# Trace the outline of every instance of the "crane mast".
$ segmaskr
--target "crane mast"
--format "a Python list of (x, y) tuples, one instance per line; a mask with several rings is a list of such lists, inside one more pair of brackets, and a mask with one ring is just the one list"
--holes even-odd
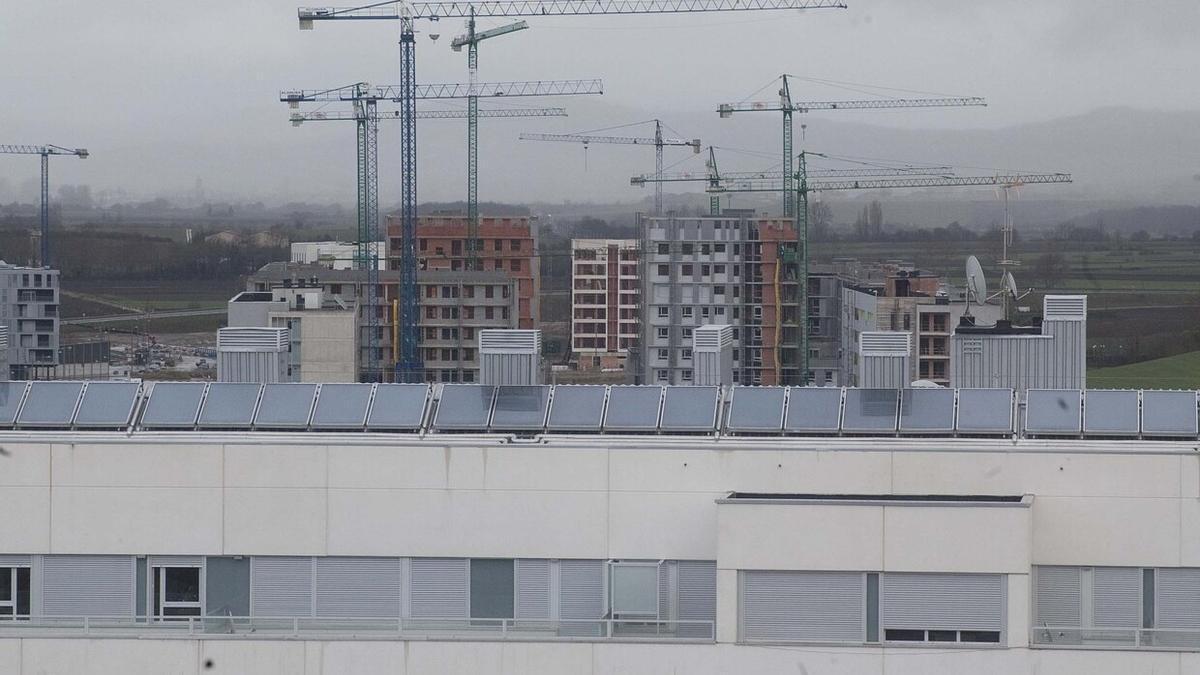
[(40, 203), (39, 214), (40, 236), (39, 266), (48, 268), (51, 264), (49, 221), (49, 156), (54, 155), (72, 155), (84, 160), (90, 156), (86, 148), (78, 148), (72, 149), (48, 144), (43, 146), (25, 145), (0, 145), (0, 154), (33, 154), (40, 155)]

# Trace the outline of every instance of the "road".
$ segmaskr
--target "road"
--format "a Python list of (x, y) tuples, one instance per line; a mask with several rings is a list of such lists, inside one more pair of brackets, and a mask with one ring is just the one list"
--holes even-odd
[(85, 325), (145, 320), (186, 317), (220, 315), (227, 312), (227, 307), (218, 307), (216, 308), (155, 311), (121, 314), (81, 317), (62, 319), (60, 323), (64, 325)]

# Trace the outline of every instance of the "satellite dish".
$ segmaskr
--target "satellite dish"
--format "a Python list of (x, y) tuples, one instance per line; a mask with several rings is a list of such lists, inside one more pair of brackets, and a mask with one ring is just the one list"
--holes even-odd
[(986, 281), (982, 267), (976, 257), (973, 255), (968, 257), (966, 264), (966, 279), (968, 294), (968, 302), (972, 296), (978, 304), (984, 304), (987, 297), (987, 292)]
[(937, 384), (937, 383), (927, 379), (919, 379), (911, 382), (910, 387), (915, 389), (922, 388), (942, 388), (942, 385)]
[(1011, 272), (1005, 272), (1003, 282), (1006, 290), (1014, 299), (1019, 297), (1019, 292), (1014, 278)]

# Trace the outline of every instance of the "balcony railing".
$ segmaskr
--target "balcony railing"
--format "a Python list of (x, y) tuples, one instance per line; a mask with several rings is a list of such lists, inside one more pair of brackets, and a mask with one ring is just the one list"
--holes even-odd
[(473, 619), (453, 618), (347, 618), (206, 616), (157, 618), (88, 616), (84, 617), (3, 617), (0, 621), (0, 638), (139, 638), (190, 637), (206, 639), (342, 639), (536, 641), (662, 641), (713, 642), (715, 638), (714, 622), (694, 620), (667, 621), (610, 619), (590, 620)]
[(1130, 648), (1171, 651), (1200, 651), (1200, 629), (1188, 629), (1088, 627), (1037, 626), (1031, 629), (1031, 644), (1038, 646), (1072, 648), (1109, 649), (1126, 649)]

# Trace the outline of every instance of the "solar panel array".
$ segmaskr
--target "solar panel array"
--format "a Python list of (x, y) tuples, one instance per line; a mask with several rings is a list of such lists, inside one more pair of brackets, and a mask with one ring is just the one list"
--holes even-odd
[(345, 384), (165, 382), (145, 385), (127, 381), (0, 382), (0, 429), (150, 430), (341, 431), (538, 434), (543, 433), (810, 435), (1008, 436), (1118, 438), (1196, 438), (1200, 433), (1197, 391), (1031, 389), (1019, 400), (1010, 389), (874, 389), (815, 387), (734, 387), (727, 390), (706, 386), (559, 385), (491, 386), (468, 384)]

